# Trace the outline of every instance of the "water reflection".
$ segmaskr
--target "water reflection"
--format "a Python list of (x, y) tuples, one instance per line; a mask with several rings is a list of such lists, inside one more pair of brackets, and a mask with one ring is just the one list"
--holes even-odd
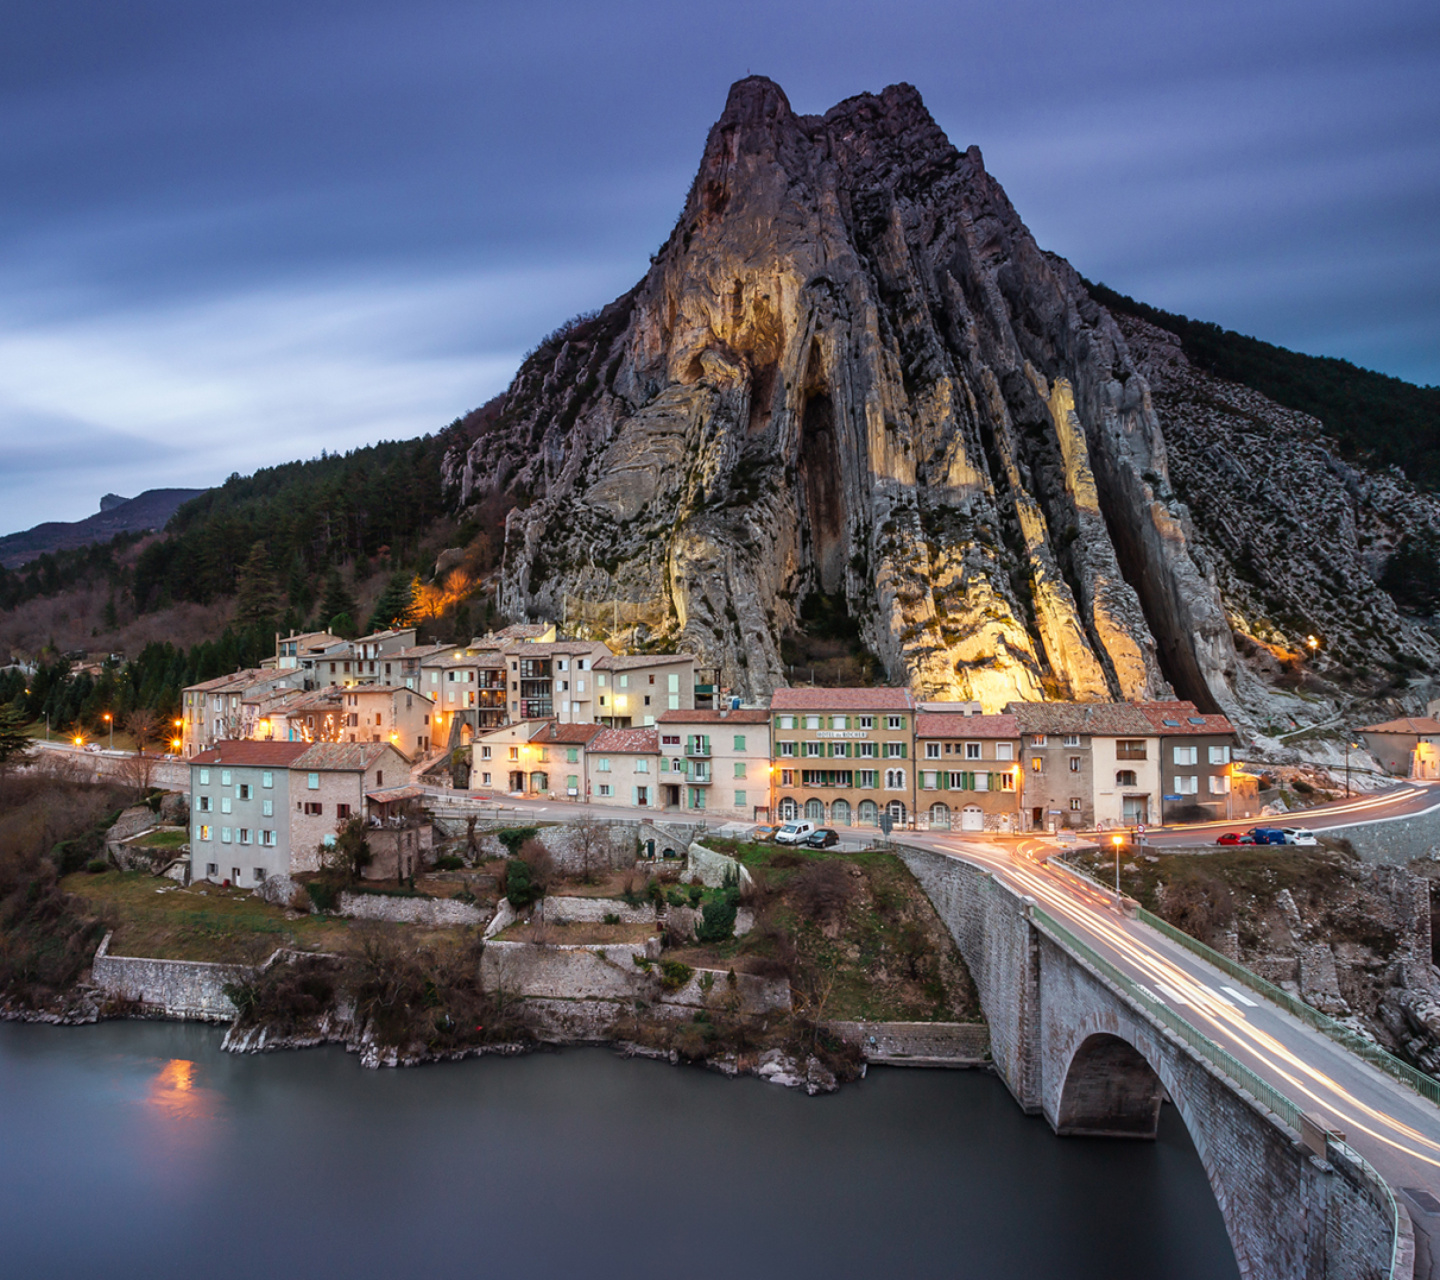
[(173, 1119), (210, 1119), (215, 1114), (218, 1098), (213, 1092), (199, 1089), (196, 1084), (196, 1064), (188, 1059), (171, 1058), (160, 1070), (150, 1082), (145, 1101), (158, 1112)]

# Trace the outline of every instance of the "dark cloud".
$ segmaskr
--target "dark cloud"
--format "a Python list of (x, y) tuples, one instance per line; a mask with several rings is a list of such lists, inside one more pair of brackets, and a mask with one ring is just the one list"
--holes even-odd
[[(751, 71), (775, 77), (802, 112), (902, 79), (915, 83), (957, 146), (976, 142), (1041, 241), (1089, 276), (1155, 303), (1309, 351), (1340, 355), (1418, 381), (1440, 383), (1440, 10), (1416, 0), (1169, 6), (1111, 0), (1083, 6), (1026, 0), (999, 6), (916, 0), (874, 5), (745, 0), (723, 5), (415, 2), (46, 2), (0, 15), (0, 452), (7, 527), (87, 514), (121, 468), (155, 485), (200, 483), (328, 447), (432, 429), (502, 388), (521, 351), (569, 313), (604, 302), (634, 282), (671, 226), (729, 83)], [(41, 420), (85, 424), (87, 447), (56, 446), (49, 485)]]

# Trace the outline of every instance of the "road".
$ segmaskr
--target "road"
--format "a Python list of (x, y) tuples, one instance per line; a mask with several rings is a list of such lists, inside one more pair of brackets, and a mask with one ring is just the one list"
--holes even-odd
[(1307, 1112), (1318, 1115), (1363, 1155), (1403, 1198), (1415, 1224), (1421, 1259), (1436, 1259), (1437, 1248), (1426, 1248), (1433, 1234), (1440, 1247), (1440, 1202), (1428, 1213), (1422, 1191), (1440, 1199), (1440, 1109), (1279, 1008), (1161, 934), (1117, 911), (1111, 897), (1044, 861), (1058, 847), (1048, 840), (1030, 839), (1002, 844), (931, 833), (906, 836), (906, 842), (941, 851), (987, 869), (1018, 893), (1029, 895), (1100, 955)]

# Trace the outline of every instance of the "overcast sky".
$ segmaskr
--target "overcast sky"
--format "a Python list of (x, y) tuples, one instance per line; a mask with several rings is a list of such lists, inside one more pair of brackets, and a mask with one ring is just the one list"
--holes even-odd
[(778, 80), (797, 111), (820, 112), (849, 95), (909, 80), (959, 148), (975, 142), (1042, 245), (1063, 254), (1085, 275), (1152, 303), (1312, 353), (1333, 355), (1422, 383), (1440, 383), (1440, 6), (1432, 0), (1204, 0), (1187, 6), (1144, 0), (1044, 0), (718, 3), (375, 0), (0, 1), (0, 532), (93, 513), (103, 492), (216, 484), (235, 471), (437, 429), (506, 386), (524, 350), (570, 314), (604, 303), (637, 281), (673, 223), (730, 83), (752, 71)]

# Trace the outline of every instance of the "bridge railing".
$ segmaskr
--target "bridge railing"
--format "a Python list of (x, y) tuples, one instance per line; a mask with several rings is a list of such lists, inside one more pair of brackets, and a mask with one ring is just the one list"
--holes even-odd
[(1393, 1055), (1374, 1042), (1340, 1023), (1222, 954), (1142, 908), (1137, 908), (1135, 917), (1322, 1033), (1356, 1055), (1376, 1066), (1432, 1102), (1440, 1105), (1440, 1081), (1416, 1069)]
[(1146, 1013), (1173, 1033), (1204, 1059), (1298, 1134), (1301, 1130), (1301, 1110), (1292, 1101), (1245, 1066), (1113, 965), (1037, 905), (1030, 908), (1032, 920), (1055, 941), (1094, 969), (1124, 994), (1141, 1004)]

